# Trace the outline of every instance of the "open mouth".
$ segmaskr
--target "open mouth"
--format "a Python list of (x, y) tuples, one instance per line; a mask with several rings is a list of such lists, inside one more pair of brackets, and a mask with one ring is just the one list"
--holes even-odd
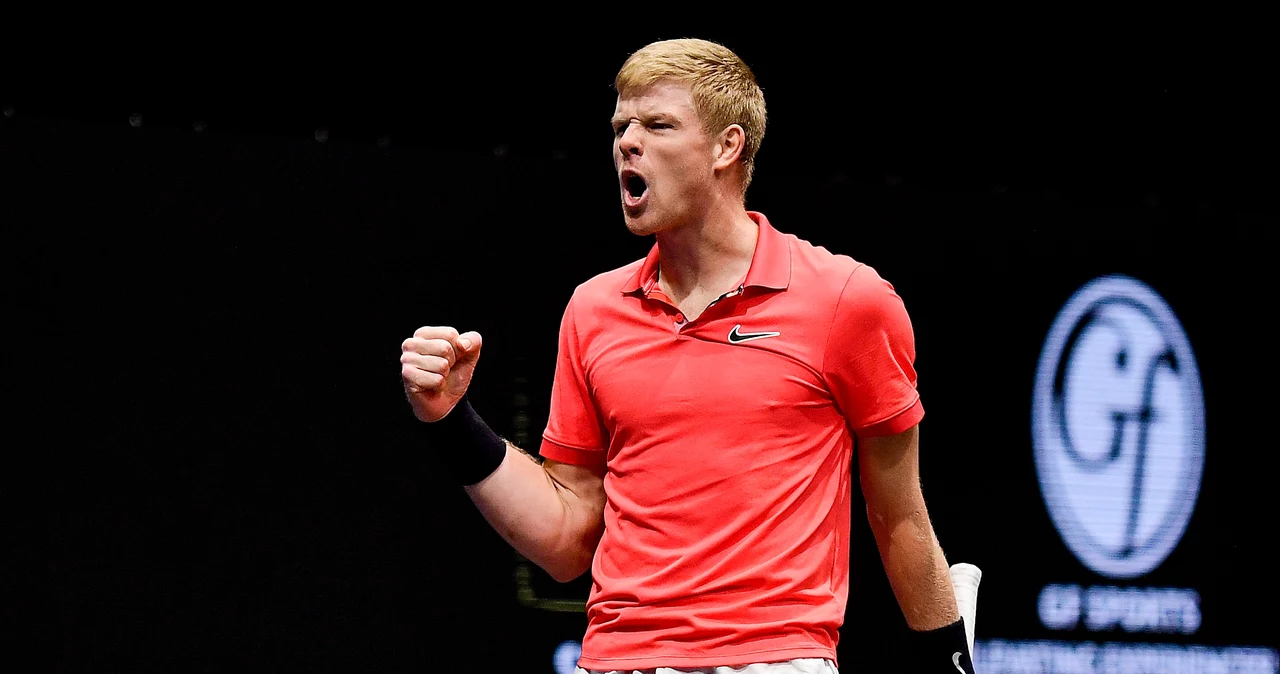
[(639, 208), (641, 205), (647, 192), (647, 183), (644, 178), (631, 170), (624, 170), (621, 175), (621, 181), (623, 192), (623, 199), (624, 205), (630, 208)]
[(637, 175), (631, 175), (625, 179), (624, 184), (625, 188), (630, 196), (634, 199), (639, 199), (647, 191), (647, 184), (643, 178)]

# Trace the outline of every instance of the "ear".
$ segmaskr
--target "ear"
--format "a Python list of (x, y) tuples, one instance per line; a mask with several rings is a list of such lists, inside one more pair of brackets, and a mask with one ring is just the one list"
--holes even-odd
[(714, 169), (718, 171), (728, 168), (739, 160), (745, 144), (745, 132), (739, 124), (732, 124), (725, 128), (716, 138)]

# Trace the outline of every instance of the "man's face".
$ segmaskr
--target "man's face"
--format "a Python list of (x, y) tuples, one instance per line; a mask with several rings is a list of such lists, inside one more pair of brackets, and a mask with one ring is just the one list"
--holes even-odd
[(716, 156), (716, 143), (704, 132), (695, 110), (689, 89), (681, 84), (662, 81), (619, 97), (612, 123), (614, 131), (613, 158), (618, 176), (624, 216), (628, 228), (635, 234), (646, 235), (680, 226), (696, 220), (709, 206), (714, 196), (714, 174), (712, 166)]

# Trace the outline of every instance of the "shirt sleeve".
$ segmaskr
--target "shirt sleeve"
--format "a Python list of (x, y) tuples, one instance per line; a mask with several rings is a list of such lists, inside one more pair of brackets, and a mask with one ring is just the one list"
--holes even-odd
[(542, 441), (539, 453), (545, 458), (564, 463), (595, 468), (604, 468), (606, 461), (607, 433), (591, 392), (583, 365), (578, 328), (574, 313), (575, 300), (571, 299), (564, 313), (560, 328), (557, 360), (551, 395), (549, 419)]
[(823, 369), (834, 398), (847, 420), (849, 426), (859, 438), (892, 435), (909, 429), (923, 418), (924, 410), (916, 387), (917, 377), (914, 366), (915, 348), (913, 329), (903, 302), (890, 283), (879, 276), (873, 268), (860, 264), (850, 275), (838, 301), (825, 349)]

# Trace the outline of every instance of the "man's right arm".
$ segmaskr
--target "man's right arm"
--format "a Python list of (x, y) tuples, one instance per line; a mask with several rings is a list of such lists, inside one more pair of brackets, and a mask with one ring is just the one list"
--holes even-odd
[(603, 531), (604, 472), (549, 460), (541, 464), (494, 433), (464, 399), (482, 348), (482, 338), (476, 331), (460, 334), (449, 326), (426, 326), (402, 343), (402, 376), (408, 400), (418, 420), (426, 423), (445, 457), (484, 517), (516, 550), (563, 583), (573, 579), (588, 570)]
[(582, 348), (584, 341), (575, 308), (582, 300), (576, 291), (562, 315), (547, 429), (543, 435), (542, 452), (546, 460), (540, 463), (508, 442), (498, 469), (465, 489), (489, 523), (515, 549), (561, 582), (568, 582), (589, 570), (604, 529), (605, 494), (604, 490), (605, 452), (582, 449), (608, 447), (607, 435), (587, 379)]
[(500, 535), (521, 554), (542, 568), (557, 581), (566, 582), (578, 577), (589, 569), (604, 528), (603, 512), (605, 503), (603, 473), (584, 467), (548, 460), (540, 464), (520, 449), (508, 443), (506, 457), (496, 471), (481, 481), (464, 488), (481, 513)]

